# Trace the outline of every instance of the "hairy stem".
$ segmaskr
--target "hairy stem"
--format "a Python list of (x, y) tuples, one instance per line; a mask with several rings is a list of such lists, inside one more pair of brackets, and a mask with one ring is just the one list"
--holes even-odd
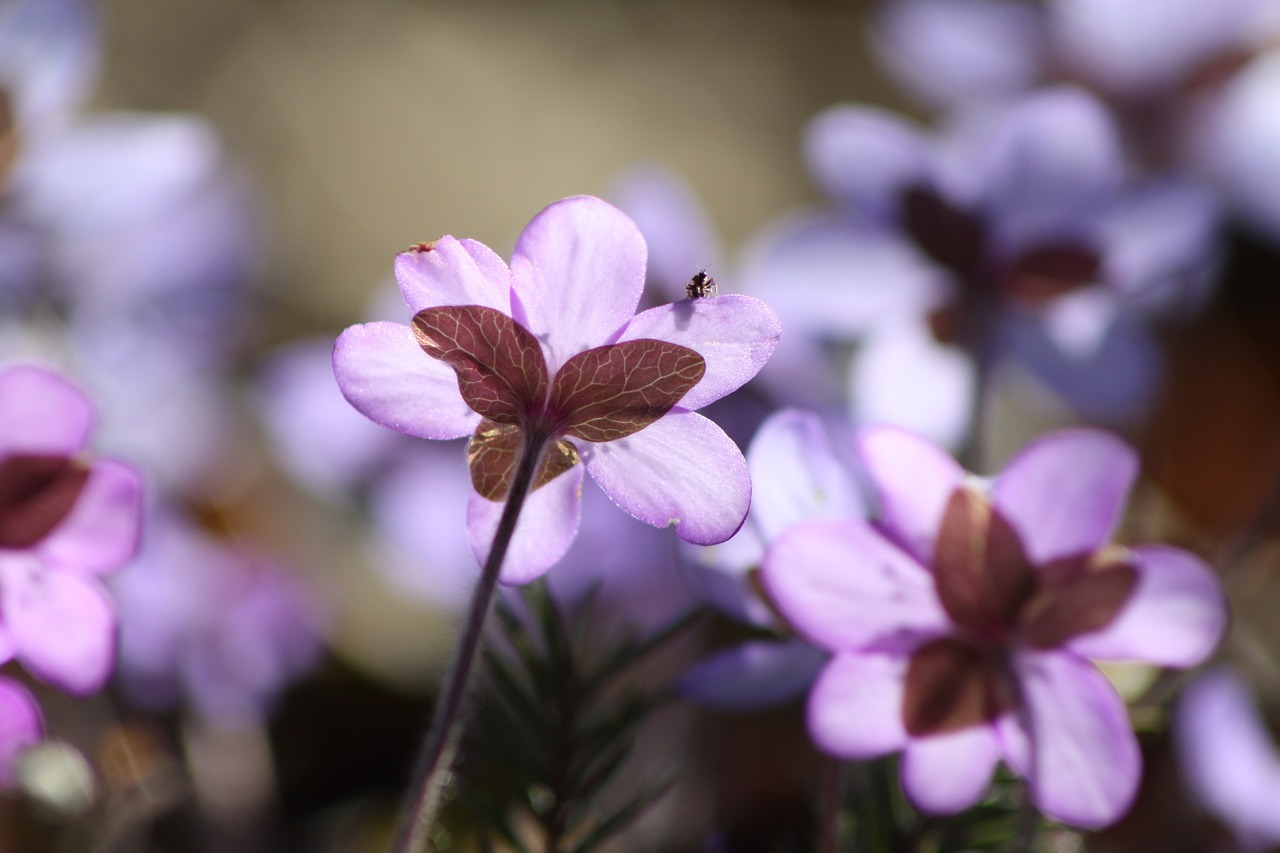
[(535, 431), (528, 431), (510, 491), (487, 559), (475, 588), (453, 659), (443, 681), (432, 717), (419, 752), (408, 797), (401, 813), (400, 824), (392, 850), (396, 853), (417, 853), (423, 849), (441, 803), (445, 783), (452, 765), (460, 728), (459, 715), (501, 568), (525, 500), (531, 488), (547, 437)]

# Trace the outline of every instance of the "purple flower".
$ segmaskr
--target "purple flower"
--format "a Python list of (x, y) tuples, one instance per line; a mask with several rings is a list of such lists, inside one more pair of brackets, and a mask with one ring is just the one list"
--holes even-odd
[(1088, 430), (1060, 431), (1029, 445), (991, 483), (971, 479), (943, 449), (907, 431), (888, 427), (866, 430), (857, 442), (880, 499), (877, 524), (855, 519), (804, 523), (783, 534), (766, 553), (762, 580), (774, 603), (800, 634), (834, 655), (808, 697), (808, 726), (821, 749), (844, 759), (864, 759), (902, 750), (902, 785), (915, 803), (927, 812), (952, 813), (978, 801), (1000, 759), (1027, 780), (1031, 797), (1047, 816), (1092, 828), (1115, 821), (1131, 803), (1141, 774), (1139, 749), (1119, 694), (1088, 659), (1143, 661), (1164, 666), (1192, 666), (1212, 651), (1225, 626), (1224, 593), (1209, 568), (1189, 552), (1162, 546), (1125, 548), (1106, 544), (1138, 469), (1134, 452), (1109, 434)]
[(184, 699), (206, 720), (225, 726), (259, 721), (286, 687), (309, 670), (321, 653), (321, 616), (313, 594), (273, 559), (247, 548), (228, 546), (169, 512), (156, 512), (149, 517), (147, 545), (136, 564), (112, 583), (119, 607), (121, 632), (120, 669), (123, 685), (138, 702), (153, 709), (171, 708)]
[(1186, 784), (1195, 801), (1230, 829), (1242, 851), (1266, 850), (1280, 843), (1280, 812), (1275, 808), (1280, 799), (1280, 759), (1274, 742), (1262, 724), (1245, 684), (1230, 669), (1218, 668), (1201, 675), (1185, 689), (1175, 712), (1174, 732)]
[[(849, 374), (849, 402), (857, 423), (889, 422), (911, 427), (955, 447), (970, 431), (976, 358), (1013, 357), (1090, 416), (1120, 418), (1136, 415), (1154, 388), (1157, 352), (1134, 318), (1199, 300), (1214, 256), (1216, 209), (1209, 197), (1188, 185), (1168, 183), (1125, 189), (1124, 166), (1114, 128), (1103, 106), (1080, 90), (1061, 88), (1038, 93), (1006, 109), (966, 114), (936, 138), (889, 112), (844, 105), (824, 111), (811, 125), (807, 146), (813, 170), (841, 210), (785, 224), (757, 244), (746, 276), (751, 293), (768, 294), (788, 325), (808, 337), (861, 345)], [(797, 374), (814, 372), (814, 358), (787, 362), (786, 347), (761, 378), (792, 389)]]
[(83, 455), (95, 417), (89, 400), (62, 377), (43, 368), (21, 365), (0, 370), (0, 645), (5, 659), (15, 658), (36, 676), (74, 694), (88, 694), (100, 688), (111, 671), (114, 655), (115, 610), (99, 577), (126, 564), (137, 552), (140, 526), (141, 479), (133, 468), (112, 459), (86, 460)]
[(518, 237), (510, 269), (487, 246), (447, 236), (397, 256), (396, 274), (404, 300), (414, 313), (412, 327), (383, 322), (352, 326), (339, 337), (334, 350), (334, 371), (344, 395), (358, 410), (384, 426), (423, 438), (446, 439), (472, 434), (468, 454), (474, 491), (468, 509), (468, 530), (475, 553), (483, 558), (493, 538), (521, 446), (532, 441), (542, 455), (533, 491), (523, 510), (501, 577), (506, 583), (521, 583), (540, 575), (564, 554), (577, 532), (583, 467), (612, 499), (638, 519), (657, 526), (676, 525), (681, 540), (707, 544), (725, 540), (741, 525), (749, 504), (750, 482), (740, 451), (718, 427), (693, 411), (733, 391), (755, 375), (773, 351), (779, 335), (778, 317), (758, 299), (735, 295), (685, 301), (634, 313), (645, 281), (646, 246), (637, 228), (624, 214), (596, 198), (574, 197), (547, 206)]

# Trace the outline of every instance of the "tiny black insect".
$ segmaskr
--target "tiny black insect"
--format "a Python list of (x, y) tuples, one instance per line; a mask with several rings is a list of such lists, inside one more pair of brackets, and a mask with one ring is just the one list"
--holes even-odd
[(698, 299), (717, 295), (718, 287), (714, 279), (704, 270), (699, 270), (686, 285), (686, 294), (689, 299)]

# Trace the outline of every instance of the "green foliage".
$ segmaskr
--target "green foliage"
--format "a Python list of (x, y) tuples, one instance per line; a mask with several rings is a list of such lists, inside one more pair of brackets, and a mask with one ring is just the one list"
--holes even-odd
[(594, 595), (566, 614), (550, 597), (542, 581), (522, 587), (520, 600), (498, 597), (489, 642), (482, 652), (482, 669), (472, 717), (462, 745), (462, 764), (451, 788), (447, 815), (452, 837), (472, 839), (473, 849), (529, 853), (591, 853), (631, 824), (671, 786), (674, 776), (639, 782), (626, 772), (639, 729), (653, 712), (671, 699), (669, 691), (642, 688), (627, 676), (694, 621), (693, 613), (644, 638), (631, 634), (605, 639), (586, 636)]

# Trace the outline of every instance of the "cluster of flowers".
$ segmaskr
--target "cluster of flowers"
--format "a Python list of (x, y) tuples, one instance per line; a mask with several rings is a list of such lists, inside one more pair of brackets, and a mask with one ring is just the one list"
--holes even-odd
[[(78, 696), (99, 690), (117, 668), (126, 694), (149, 708), (187, 707), (207, 722), (230, 724), (260, 718), (275, 695), (318, 656), (320, 626), (310, 594), (264, 554), (216, 535), (198, 521), (219, 475), (238, 452), (231, 380), (237, 333), (243, 329), (257, 240), (250, 198), (207, 121), (192, 115), (89, 112), (81, 108), (97, 77), (101, 49), (96, 5), (85, 0), (6, 0), (0, 4), (0, 523), (0, 580), (5, 658), (16, 658), (35, 676)], [(17, 746), (35, 739), (38, 718), (25, 690), (6, 680), (1, 771), (8, 780)], [(83, 458), (95, 407), (101, 415), (94, 446), (135, 465)], [(105, 585), (99, 576), (130, 564)]]
[[(1127, 661), (1185, 669), (1207, 660), (1226, 631), (1226, 600), (1216, 574), (1183, 548), (1111, 544), (1139, 469), (1136, 453), (1112, 433), (1081, 427), (1041, 437), (990, 480), (967, 473), (947, 449), (972, 448), (996, 368), (1009, 365), (1036, 378), (1087, 420), (1124, 424), (1139, 416), (1158, 388), (1160, 367), (1151, 321), (1185, 316), (1205, 302), (1222, 255), (1222, 225), (1231, 214), (1266, 236), (1280, 236), (1277, 144), (1263, 93), (1279, 91), (1272, 58), (1250, 54), (1266, 2), (1156, 4), (1059, 0), (1043, 10), (1010, 0), (906, 0), (886, 6), (876, 42), (902, 78), (946, 111), (937, 133), (874, 106), (833, 106), (806, 132), (805, 155), (835, 205), (784, 219), (750, 243), (735, 277), (722, 274), (713, 229), (677, 178), (651, 169), (628, 175), (613, 195), (622, 211), (590, 196), (565, 199), (538, 213), (518, 238), (509, 267), (483, 244), (446, 236), (400, 254), (394, 271), (412, 322), (378, 321), (348, 328), (335, 345), (332, 366), (345, 399), (371, 420), (398, 433), (437, 440), (470, 436), (464, 476), (461, 449), (401, 483), (376, 485), (385, 530), (419, 527), (464, 502), (469, 551), (482, 563), (489, 551), (524, 448), (541, 454), (501, 579), (519, 585), (581, 552), (597, 578), (625, 588), (671, 555), (633, 546), (608, 508), (582, 515), (584, 469), (618, 508), (699, 548), (684, 550), (669, 602), (686, 593), (778, 636), (723, 652), (695, 667), (681, 682), (686, 696), (719, 708), (756, 709), (807, 694), (812, 740), (837, 759), (866, 759), (902, 750), (903, 787), (921, 810), (949, 815), (979, 802), (1000, 760), (1025, 780), (1032, 800), (1048, 817), (1089, 829), (1116, 822), (1132, 804), (1141, 778), (1141, 756), (1120, 693), (1090, 661)], [(299, 454), (299, 470), (328, 487), (367, 475), (387, 453), (386, 434), (349, 441), (365, 425), (334, 415), (334, 431), (310, 437), (344, 453), (347, 470), (315, 467), (316, 452)], [(697, 411), (757, 376), (753, 398), (717, 404), (731, 431), (755, 435), (745, 462), (730, 439)], [(1244, 715), (1238, 691), (1223, 698), (1212, 681), (1189, 698), (1187, 716)], [(433, 552), (468, 568), (462, 582), (448, 584), (453, 602), (472, 576), (457, 511), (451, 547)], [(315, 351), (279, 362), (293, 377), (314, 369)], [(672, 303), (637, 311), (645, 279)], [(722, 279), (716, 291), (686, 283), (704, 266)], [(830, 359), (831, 344), (856, 345), (851, 363)], [(1232, 775), (1216, 758), (1200, 780)], [(1206, 78), (1226, 54), (1237, 62)]]

